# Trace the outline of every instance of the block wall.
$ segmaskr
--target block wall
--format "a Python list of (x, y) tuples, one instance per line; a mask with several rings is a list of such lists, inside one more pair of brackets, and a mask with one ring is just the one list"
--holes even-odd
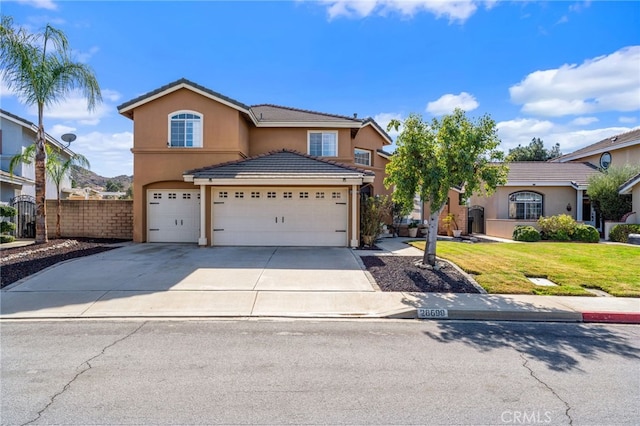
[[(133, 200), (61, 200), (61, 237), (70, 237), (111, 238), (128, 239), (133, 239)], [(56, 232), (57, 200), (47, 200), (47, 226), (49, 238), (55, 238)]]

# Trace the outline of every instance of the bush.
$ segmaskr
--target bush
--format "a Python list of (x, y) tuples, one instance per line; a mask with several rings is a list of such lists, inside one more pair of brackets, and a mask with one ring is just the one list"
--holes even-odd
[(610, 240), (617, 242), (627, 243), (629, 234), (636, 233), (640, 233), (640, 224), (621, 224), (613, 227), (610, 232), (609, 237)]
[(590, 225), (578, 224), (576, 228), (573, 236), (574, 240), (583, 242), (592, 243), (598, 243), (600, 239), (600, 235), (596, 228)]
[(14, 208), (6, 205), (0, 205), (0, 217), (4, 217), (9, 218), (13, 217), (17, 215), (17, 209)]
[(540, 241), (541, 235), (539, 231), (532, 226), (519, 225), (514, 228), (513, 235), (513, 239), (516, 241), (533, 242)]
[(4, 234), (7, 233), (11, 232), (15, 230), (16, 226), (14, 223), (2, 221), (1, 223), (0, 221), (0, 233)]
[(13, 236), (9, 235), (0, 235), (0, 243), (9, 243), (15, 241), (15, 239)]
[(549, 217), (539, 217), (537, 224), (540, 229), (541, 237), (546, 240), (569, 241), (573, 238), (577, 225), (576, 221), (570, 215), (563, 214)]

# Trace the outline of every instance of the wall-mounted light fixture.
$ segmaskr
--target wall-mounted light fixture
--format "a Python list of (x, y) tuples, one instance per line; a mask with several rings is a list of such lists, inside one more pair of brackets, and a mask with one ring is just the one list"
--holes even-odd
[(572, 207), (570, 203), (568, 203), (566, 207), (566, 209), (569, 213), (570, 212), (572, 211)]

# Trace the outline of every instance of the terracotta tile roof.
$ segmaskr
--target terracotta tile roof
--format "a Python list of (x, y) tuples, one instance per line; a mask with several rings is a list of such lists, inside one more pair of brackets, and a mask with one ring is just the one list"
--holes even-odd
[(353, 117), (345, 116), (289, 107), (270, 104), (251, 105), (251, 110), (259, 122), (322, 122), (333, 121), (340, 122), (349, 121), (354, 123), (359, 127), (363, 120)]
[(573, 160), (585, 157), (602, 152), (613, 150), (630, 145), (640, 145), (640, 128), (631, 131), (610, 137), (570, 153), (564, 155), (555, 159), (549, 160), (552, 162), (561, 162)]
[(212, 178), (219, 179), (254, 178), (321, 178), (374, 176), (374, 172), (327, 160), (318, 158), (290, 150), (280, 150), (244, 159), (187, 171), (182, 174), (200, 179)]
[(508, 163), (509, 169), (507, 185), (517, 183), (527, 183), (539, 185), (550, 184), (569, 184), (573, 183), (578, 186), (587, 186), (590, 177), (601, 172), (596, 167), (588, 163), (578, 162), (559, 163), (545, 162), (513, 162)]

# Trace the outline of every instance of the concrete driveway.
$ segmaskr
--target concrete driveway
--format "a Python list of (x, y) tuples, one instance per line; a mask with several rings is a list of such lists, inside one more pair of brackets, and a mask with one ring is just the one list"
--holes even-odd
[(60, 264), (1, 291), (0, 316), (4, 318), (162, 316), (268, 316), (288, 312), (298, 315), (314, 315), (322, 310), (347, 314), (353, 310), (353, 304), (377, 294), (362, 268), (359, 258), (348, 248), (266, 247), (214, 247), (202, 248), (191, 245), (171, 244), (132, 244), (114, 250)]

